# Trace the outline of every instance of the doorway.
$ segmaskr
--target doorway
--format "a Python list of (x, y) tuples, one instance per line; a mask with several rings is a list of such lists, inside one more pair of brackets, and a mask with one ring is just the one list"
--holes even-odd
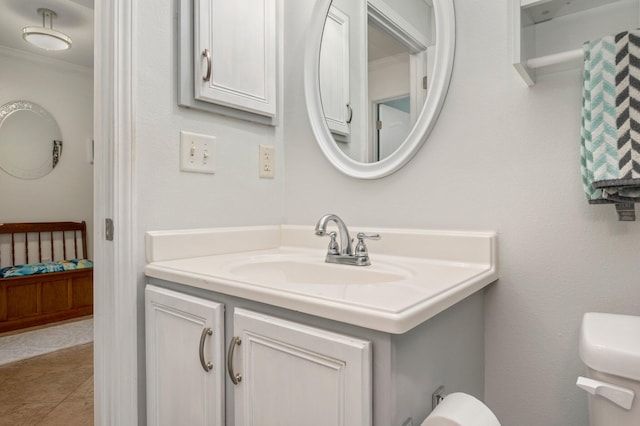
[(375, 148), (376, 156), (375, 161), (380, 161), (387, 157), (397, 150), (407, 137), (412, 127), (410, 108), (410, 98), (409, 95), (389, 100), (375, 102), (376, 120), (376, 125)]

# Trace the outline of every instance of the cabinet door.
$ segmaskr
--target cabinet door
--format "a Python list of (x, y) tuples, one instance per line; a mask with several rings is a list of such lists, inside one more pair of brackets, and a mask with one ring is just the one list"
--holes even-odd
[(351, 114), (349, 77), (349, 59), (350, 55), (349, 42), (349, 17), (334, 6), (330, 6), (324, 28), (319, 63), (320, 70), (319, 75), (323, 109), (328, 127), (333, 133), (348, 135), (350, 131)]
[(194, 37), (195, 57), (195, 98), (201, 100), (220, 104), (268, 116), (274, 116), (276, 111), (276, 0), (196, 0)]
[(224, 346), (223, 323), (224, 305), (150, 285), (145, 290), (146, 339), (147, 408), (148, 425), (219, 425), (224, 426)]
[(234, 333), (241, 341), (230, 354), (232, 364), (238, 366), (236, 373), (241, 375), (241, 380), (234, 388), (236, 426), (316, 426), (350, 426), (371, 425), (371, 342), (361, 340), (242, 309), (234, 309)]

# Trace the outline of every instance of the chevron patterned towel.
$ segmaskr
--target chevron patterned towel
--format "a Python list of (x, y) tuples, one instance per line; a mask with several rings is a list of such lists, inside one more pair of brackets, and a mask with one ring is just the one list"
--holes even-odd
[(581, 162), (583, 185), (588, 201), (593, 204), (614, 203), (619, 215), (619, 219), (628, 221), (635, 220), (634, 203), (640, 202), (640, 30), (623, 32), (586, 43), (584, 47), (584, 79), (582, 113), (581, 146)]

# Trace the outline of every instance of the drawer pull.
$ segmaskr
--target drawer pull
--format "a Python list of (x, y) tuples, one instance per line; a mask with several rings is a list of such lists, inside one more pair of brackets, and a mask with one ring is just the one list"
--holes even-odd
[(232, 382), (236, 385), (243, 379), (240, 373), (235, 373), (233, 367), (233, 357), (236, 344), (237, 346), (241, 346), (241, 339), (234, 336), (231, 341), (228, 352), (227, 361), (227, 367), (230, 378)]
[(205, 362), (204, 349), (205, 341), (207, 335), (211, 336), (213, 334), (213, 330), (210, 328), (205, 328), (202, 332), (200, 340), (199, 349), (199, 355), (201, 364), (205, 372), (210, 372), (213, 368), (213, 362)]
[(206, 73), (203, 77), (203, 81), (209, 81), (211, 77), (212, 67), (212, 61), (211, 54), (208, 49), (204, 49), (202, 53), (202, 57), (206, 58), (207, 62), (207, 68)]

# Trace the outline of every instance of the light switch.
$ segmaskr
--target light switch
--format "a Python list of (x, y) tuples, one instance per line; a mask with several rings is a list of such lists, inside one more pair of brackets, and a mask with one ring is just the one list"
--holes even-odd
[(187, 172), (204, 173), (215, 174), (215, 137), (183, 131), (181, 131), (180, 156), (180, 170)]

